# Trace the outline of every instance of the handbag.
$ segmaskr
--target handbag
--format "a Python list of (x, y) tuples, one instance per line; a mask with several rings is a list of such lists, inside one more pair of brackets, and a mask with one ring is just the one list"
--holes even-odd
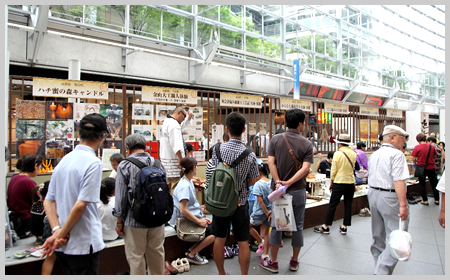
[(200, 226), (185, 217), (178, 217), (177, 219), (176, 230), (178, 238), (184, 241), (193, 242), (198, 242), (204, 239), (205, 238), (206, 228)]
[(421, 166), (417, 165), (414, 173), (414, 177), (416, 177), (420, 178), (425, 177), (425, 168), (428, 162), (428, 160), (431, 150), (431, 145), (430, 145), (428, 153), (426, 158), (425, 165)]
[(279, 198), (272, 203), (272, 209), (273, 217), (271, 225), (272, 227), (276, 227), (276, 231), (297, 231), (296, 223), (295, 222), (293, 209), (292, 202), (292, 196), (288, 194), (283, 195), (285, 196)]
[(391, 232), (389, 239), (389, 244), (392, 257), (396, 258), (400, 261), (406, 261), (410, 258), (412, 246), (412, 240), (411, 236), (408, 232), (403, 230), (402, 222), (405, 223), (399, 219), (399, 229)]

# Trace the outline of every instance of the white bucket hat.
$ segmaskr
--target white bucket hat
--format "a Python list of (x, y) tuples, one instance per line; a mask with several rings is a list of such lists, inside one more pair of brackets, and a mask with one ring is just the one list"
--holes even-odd
[(353, 145), (353, 144), (350, 139), (350, 135), (348, 134), (340, 134), (337, 138), (337, 139), (333, 140), (337, 143), (339, 143), (347, 145)]

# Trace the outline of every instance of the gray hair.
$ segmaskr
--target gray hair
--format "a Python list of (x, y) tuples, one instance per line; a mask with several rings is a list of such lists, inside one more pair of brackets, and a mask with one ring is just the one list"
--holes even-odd
[(126, 147), (128, 147), (129, 150), (132, 151), (136, 149), (144, 149), (145, 151), (146, 145), (146, 140), (143, 135), (136, 133), (128, 135), (125, 139), (125, 143)]
[(110, 162), (115, 161), (118, 163), (120, 163), (123, 159), (124, 161), (124, 156), (121, 154), (120, 153), (116, 153), (116, 154), (111, 155), (110, 160)]

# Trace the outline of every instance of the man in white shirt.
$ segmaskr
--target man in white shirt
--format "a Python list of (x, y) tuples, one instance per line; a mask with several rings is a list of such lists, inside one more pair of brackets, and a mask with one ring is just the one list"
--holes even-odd
[(170, 116), (169, 114), (164, 120), (161, 131), (160, 146), (160, 155), (161, 161), (166, 170), (167, 182), (172, 194), (180, 178), (180, 160), (185, 157), (185, 147), (182, 135), (182, 127), (189, 125), (190, 118), (192, 118), (192, 112), (187, 119), (186, 117), (188, 114), (186, 110), (181, 107), (177, 107)]
[(393, 125), (387, 125), (382, 132), (383, 142), (380, 149), (375, 152), (370, 156), (368, 164), (368, 183), (370, 187), (368, 193), (368, 198), (371, 211), (372, 244), (370, 250), (373, 256), (375, 263), (375, 269), (374, 274), (391, 275), (398, 261), (391, 254), (389, 245), (385, 237), (389, 237), (391, 232), (398, 229), (399, 225), (399, 217), (402, 221), (406, 221), (406, 226), (402, 229), (407, 231), (409, 218), (408, 211), (408, 204), (406, 198), (406, 180), (410, 177), (405, 156), (401, 151), (404, 144), (407, 133), (400, 127)]
[(437, 190), (441, 192), (441, 200), (440, 198), (441, 204), (441, 209), (440, 214), (438, 220), (440, 225), (444, 228), (445, 228), (445, 171), (444, 171), (440, 180), (437, 186)]

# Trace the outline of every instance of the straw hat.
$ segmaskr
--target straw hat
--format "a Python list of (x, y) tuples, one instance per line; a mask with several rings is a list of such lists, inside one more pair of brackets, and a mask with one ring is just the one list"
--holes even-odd
[(346, 145), (353, 145), (353, 144), (350, 139), (350, 135), (348, 134), (340, 134), (337, 138), (337, 139), (333, 140), (337, 143), (338, 143)]

